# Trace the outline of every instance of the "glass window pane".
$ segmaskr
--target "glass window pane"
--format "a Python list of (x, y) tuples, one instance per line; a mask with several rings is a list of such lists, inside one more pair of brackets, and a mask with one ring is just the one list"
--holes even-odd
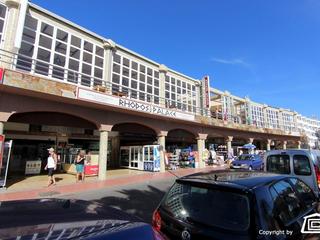
[(171, 78), (171, 84), (175, 84), (175, 78)]
[(50, 25), (43, 22), (42, 21), (41, 28), (41, 33), (43, 33), (49, 36), (53, 36), (53, 26)]
[(94, 71), (94, 76), (98, 78), (102, 78), (103, 74), (103, 70), (98, 68), (95, 68)]
[(52, 39), (46, 36), (42, 35), (41, 36), (40, 34), (39, 45), (48, 49), (51, 49), (52, 41)]
[(114, 54), (113, 57), (113, 61), (119, 63), (121, 63), (121, 56), (117, 54)]
[(129, 67), (130, 66), (130, 62), (129, 59), (125, 58), (123, 58), (123, 65)]
[(112, 82), (115, 83), (119, 84), (120, 82), (120, 76), (116, 74), (113, 74), (112, 78)]
[(75, 60), (71, 59), (69, 59), (69, 69), (76, 70), (74, 71), (79, 71), (79, 62)]
[(103, 58), (97, 57), (95, 57), (95, 66), (97, 66), (103, 68)]
[(131, 88), (137, 89), (137, 82), (135, 81), (131, 81)]
[(30, 44), (23, 42), (22, 41), (21, 46), (19, 52), (19, 54), (25, 55), (31, 58), (33, 55), (34, 46)]
[(104, 57), (104, 49), (98, 46), (96, 46), (95, 54), (98, 56), (103, 57)]
[(293, 158), (294, 169), (294, 173), (297, 175), (303, 175), (308, 176), (306, 175), (311, 175), (311, 169), (310, 162), (308, 157), (304, 155), (294, 155)]
[(64, 54), (66, 54), (67, 45), (63, 43), (57, 41), (56, 43), (55, 50), (57, 52)]
[(145, 75), (144, 74), (140, 74), (140, 78), (139, 79), (141, 82), (145, 82)]
[(141, 91), (145, 91), (145, 84), (143, 83), (139, 83), (139, 90)]
[(148, 75), (147, 80), (148, 85), (149, 84), (153, 84), (153, 80), (151, 76), (150, 78)]
[(42, 60), (48, 62), (50, 61), (50, 51), (49, 51), (39, 48), (38, 50), (37, 59)]
[(122, 79), (122, 85), (125, 86), (129, 86), (129, 79), (124, 77)]
[(270, 172), (278, 173), (283, 174), (290, 174), (290, 160), (289, 155), (288, 155), (282, 154), (284, 155), (272, 155), (268, 156), (267, 161), (267, 171)]
[(37, 19), (34, 18), (29, 15), (26, 15), (25, 23), (25, 27), (26, 26), (34, 30), (34, 32), (37, 28), (37, 23), (38, 23)]
[(56, 65), (63, 66), (64, 68), (65, 64), (65, 57), (61, 55), (57, 54), (55, 54), (54, 57), (54, 64)]
[(158, 79), (154, 79), (154, 85), (157, 87), (159, 87), (159, 80)]
[(147, 74), (151, 76), (152, 76), (153, 72), (154, 71), (150, 68), (147, 68)]
[(92, 54), (85, 52), (83, 52), (83, 61), (87, 63), (92, 64)]
[(32, 61), (32, 59), (27, 57), (22, 57), (24, 56), (19, 55), (17, 61), (17, 69), (19, 69), (27, 71), (31, 71)]
[(129, 68), (124, 67), (123, 66), (122, 71), (123, 76), (129, 77)]
[(72, 35), (71, 38), (71, 45), (75, 46), (79, 48), (81, 47), (81, 39), (77, 37)]
[(132, 69), (137, 70), (138, 70), (138, 63), (137, 63), (133, 61), (131, 61), (131, 63), (132, 67), (131, 65)]
[(147, 92), (152, 94), (152, 86), (149, 86), (148, 84), (147, 88)]
[(140, 72), (145, 73), (145, 66), (141, 65), (140, 66)]
[(76, 48), (72, 47), (70, 49), (70, 57), (78, 59), (80, 59), (80, 50)]
[(23, 30), (23, 34), (22, 39), (24, 41), (26, 41), (33, 44), (35, 43), (36, 32), (26, 28)]
[(158, 88), (154, 88), (154, 94), (158, 96), (159, 94), (159, 89)]
[(43, 75), (48, 75), (49, 68), (49, 64), (44, 63), (37, 61), (36, 60), (35, 72)]
[(93, 52), (93, 44), (89, 42), (85, 41), (84, 42), (84, 48), (86, 51)]
[(154, 76), (155, 78), (159, 78), (159, 72), (158, 71), (154, 71)]
[(84, 64), (83, 62), (82, 67), (82, 73), (89, 75), (91, 75), (91, 66), (87, 64)]
[(5, 18), (6, 11), (6, 7), (4, 5), (0, 4), (0, 16), (1, 18)]
[(115, 72), (120, 74), (120, 65), (114, 63), (113, 66), (113, 72)]
[(57, 39), (61, 40), (62, 41), (67, 42), (68, 38), (68, 33), (62, 30), (58, 29), (57, 32)]
[(78, 78), (79, 74), (76, 72), (70, 70), (69, 72), (68, 70), (68, 81), (71, 82), (76, 83), (78, 82)]
[(132, 78), (137, 80), (137, 72), (132, 70), (131, 72), (131, 76)]
[(57, 78), (63, 80), (64, 78), (64, 69), (59, 67), (54, 66), (52, 72), (52, 77)]

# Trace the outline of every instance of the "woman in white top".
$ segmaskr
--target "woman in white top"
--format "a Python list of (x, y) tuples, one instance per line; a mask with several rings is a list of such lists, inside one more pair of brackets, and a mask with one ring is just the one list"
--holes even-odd
[(49, 169), (48, 170), (48, 188), (51, 184), (56, 185), (56, 183), (54, 175), (54, 170), (56, 170), (57, 162), (57, 157), (54, 151), (54, 148), (50, 148), (46, 150), (48, 150), (49, 154), (47, 161), (47, 165), (45, 166), (45, 170)]

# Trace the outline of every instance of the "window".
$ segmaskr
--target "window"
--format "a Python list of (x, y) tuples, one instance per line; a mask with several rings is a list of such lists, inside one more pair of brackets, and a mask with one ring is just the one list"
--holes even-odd
[(273, 216), (278, 220), (284, 225), (286, 224), (297, 217), (301, 214), (301, 204), (299, 199), (297, 195), (290, 184), (283, 180), (274, 184), (270, 189), (274, 202)]
[[(233, 231), (244, 231), (248, 230), (250, 223), (250, 211), (248, 198), (244, 195), (236, 193), (224, 191), (217, 189), (209, 189), (201, 187), (193, 186), (189, 184), (179, 183), (175, 183), (166, 196), (166, 197), (161, 206), (164, 209), (170, 214), (181, 220), (186, 220), (192, 224), (203, 224), (217, 228)], [(229, 214), (230, 210), (230, 206), (232, 206), (232, 214)]]
[(307, 175), (305, 176), (311, 175), (311, 168), (310, 164), (309, 159), (307, 156), (303, 155), (294, 155), (293, 157), (294, 173), (297, 175)]
[(267, 171), (270, 172), (278, 173), (283, 174), (290, 174), (290, 159), (289, 155), (281, 154), (283, 155), (271, 155), (267, 157)]
[[(66, 30), (58, 28), (43, 21), (39, 21), (28, 14), (26, 17), (23, 33), (23, 37), (17, 63), (17, 68), (44, 75), (62, 80), (66, 80), (73, 83), (80, 83), (86, 86), (92, 86), (92, 84), (102, 83), (103, 75), (104, 50), (103, 48), (92, 43), (77, 36), (72, 35)], [(32, 59), (30, 58), (36, 59), (34, 70), (32, 66)], [(49, 68), (50, 64), (53, 66)]]
[(300, 198), (302, 203), (303, 203), (305, 210), (306, 210), (310, 209), (317, 200), (313, 192), (310, 187), (300, 180), (295, 178), (290, 178), (290, 182), (292, 183)]

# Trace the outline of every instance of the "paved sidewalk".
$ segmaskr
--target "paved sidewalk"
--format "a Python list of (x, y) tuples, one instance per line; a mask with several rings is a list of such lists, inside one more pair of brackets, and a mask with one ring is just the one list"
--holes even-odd
[(95, 189), (95, 190), (100, 189), (111, 187), (127, 185), (139, 183), (146, 181), (159, 180), (167, 178), (172, 178), (181, 177), (190, 174), (200, 172), (206, 172), (214, 170), (222, 169), (225, 167), (214, 167), (210, 166), (205, 168), (197, 169), (180, 169), (173, 171), (166, 171), (165, 173), (139, 172), (139, 174), (134, 174), (116, 177), (111, 177), (107, 175), (107, 180), (103, 181), (99, 181), (95, 179), (81, 183), (76, 183), (52, 186), (48, 187), (41, 187), (32, 189), (12, 191), (13, 190), (6, 190), (0, 191), (0, 201), (6, 201), (24, 199), (46, 198), (49, 197), (58, 197), (59, 195), (66, 194), (83, 192)]

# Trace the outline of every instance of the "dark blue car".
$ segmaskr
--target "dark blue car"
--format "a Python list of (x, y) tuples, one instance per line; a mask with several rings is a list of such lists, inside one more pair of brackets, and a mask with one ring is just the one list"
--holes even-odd
[(231, 163), (230, 168), (235, 169), (239, 169), (256, 170), (262, 170), (263, 168), (263, 162), (262, 158), (258, 155), (254, 154), (241, 154), (236, 160)]

